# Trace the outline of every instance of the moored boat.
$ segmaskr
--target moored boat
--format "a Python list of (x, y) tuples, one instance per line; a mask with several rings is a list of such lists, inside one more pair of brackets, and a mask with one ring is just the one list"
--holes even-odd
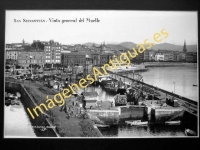
[(185, 135), (188, 136), (197, 136), (196, 132), (193, 131), (189, 129), (185, 129)]
[(142, 121), (136, 121), (129, 124), (132, 125), (147, 125), (148, 123), (148, 121), (140, 122)]
[(133, 122), (141, 122), (141, 120), (128, 120), (130, 121), (125, 121), (126, 124), (131, 124)]
[(113, 92), (117, 92), (118, 88), (119, 87), (115, 84), (111, 83), (107, 83), (104, 87), (107, 91)]
[(99, 79), (98, 80), (101, 85), (106, 85), (106, 84), (111, 82), (112, 81), (112, 77), (111, 79), (110, 75), (107, 75), (103, 76), (99, 76)]
[(98, 124), (94, 124), (98, 127), (110, 127), (110, 125), (106, 125)]
[(165, 124), (168, 125), (180, 125), (181, 121), (166, 121)]

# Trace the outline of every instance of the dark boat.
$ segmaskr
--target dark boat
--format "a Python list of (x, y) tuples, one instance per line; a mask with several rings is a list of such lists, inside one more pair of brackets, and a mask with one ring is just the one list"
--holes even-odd
[(193, 131), (189, 129), (185, 129), (185, 135), (188, 136), (197, 136), (196, 132)]
[(116, 93), (118, 88), (117, 85), (116, 85), (112, 83), (107, 83), (104, 87), (107, 91), (111, 92), (115, 92)]
[(196, 86), (198, 85), (194, 85), (192, 86)]
[(110, 127), (110, 125), (106, 125), (98, 124), (94, 124), (98, 127)]

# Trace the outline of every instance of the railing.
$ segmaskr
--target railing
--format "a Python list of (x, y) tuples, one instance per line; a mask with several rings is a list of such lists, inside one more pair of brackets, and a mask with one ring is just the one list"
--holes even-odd
[(168, 91), (161, 89), (157, 87), (155, 87), (146, 83), (142, 82), (126, 76), (118, 74), (119, 73), (113, 73), (115, 72), (107, 71), (111, 74), (114, 74), (119, 76), (130, 80), (134, 82), (138, 82), (137, 83), (150, 88), (151, 89), (155, 89), (153, 90), (159, 91), (165, 94), (173, 97), (177, 99), (182, 106), (186, 107), (188, 109), (193, 111), (197, 113), (197, 112), (198, 106), (197, 108), (198, 102), (196, 101), (194, 101), (185, 97), (178, 95), (174, 93), (172, 93)]

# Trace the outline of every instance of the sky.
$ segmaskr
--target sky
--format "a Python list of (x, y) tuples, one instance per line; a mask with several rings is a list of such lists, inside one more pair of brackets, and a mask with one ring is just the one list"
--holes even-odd
[[(26, 10), (6, 10), (6, 21), (5, 40), (6, 44), (9, 43), (21, 43), (23, 39), (28, 43), (32, 43), (34, 39), (35, 40), (46, 41), (53, 40), (62, 44), (83, 44), (89, 42), (100, 44), (105, 41), (106, 44), (113, 43), (115, 44), (123, 42), (143, 43), (144, 39), (149, 39), (150, 42), (153, 42), (153, 35), (156, 33), (160, 33), (163, 28), (168, 33), (168, 37), (163, 39), (160, 43), (169, 43), (179, 45), (183, 45), (185, 39), (187, 45), (197, 44), (198, 38), (198, 32), (197, 11), (138, 11), (130, 10), (132, 11), (124, 10), (76, 10)], [(24, 22), (23, 19), (28, 20), (43, 20), (46, 22)], [(98, 22), (91, 22), (87, 21), (87, 17), (91, 20), (97, 19), (101, 21)], [(77, 19), (77, 22), (62, 22), (62, 20), (74, 20)], [(58, 20), (56, 22), (51, 22), (50, 19)], [(79, 22), (80, 19), (84, 19), (84, 22)]]

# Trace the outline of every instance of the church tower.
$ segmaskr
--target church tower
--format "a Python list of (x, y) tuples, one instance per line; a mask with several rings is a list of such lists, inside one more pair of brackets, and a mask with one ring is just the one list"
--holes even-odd
[(184, 40), (183, 53), (187, 53), (186, 44), (185, 40)]
[(25, 44), (25, 40), (23, 38), (22, 43)]

